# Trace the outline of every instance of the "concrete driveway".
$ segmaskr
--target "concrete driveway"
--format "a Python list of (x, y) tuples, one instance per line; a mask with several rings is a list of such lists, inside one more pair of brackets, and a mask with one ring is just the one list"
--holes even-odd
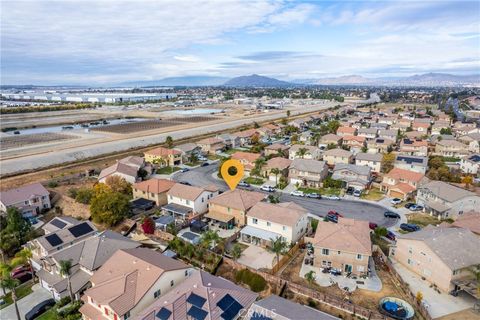
[[(52, 295), (49, 291), (42, 287), (37, 283), (32, 288), (33, 292), (29, 295), (19, 300), (17, 303), (22, 319), (24, 319), (25, 314), (31, 310), (35, 306), (39, 303), (52, 297)], [(16, 319), (16, 314), (14, 305), (12, 304), (5, 308), (0, 311), (0, 319), (4, 320)]]
[(249, 245), (249, 247), (244, 250), (241, 257), (237, 261), (237, 262), (257, 270), (263, 268), (271, 269), (273, 264), (274, 259), (276, 259), (276, 255), (260, 247), (253, 245)]

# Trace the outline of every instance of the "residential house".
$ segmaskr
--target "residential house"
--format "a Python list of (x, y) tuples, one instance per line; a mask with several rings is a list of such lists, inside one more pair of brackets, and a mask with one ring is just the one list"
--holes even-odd
[(413, 156), (407, 155), (397, 154), (394, 163), (394, 167), (397, 168), (413, 171), (418, 172), (424, 174), (426, 173), (428, 166), (428, 158), (425, 156)]
[(94, 272), (104, 264), (117, 250), (124, 249), (138, 248), (141, 244), (112, 231), (108, 230), (101, 233), (96, 234), (59, 251), (54, 252), (41, 260), (42, 268), (36, 272), (40, 285), (44, 288), (51, 292), (53, 297), (57, 300), (69, 296), (68, 281), (66, 277), (60, 274), (61, 265), (61, 261), (70, 261), (71, 265), (70, 278), (71, 288), (73, 295), (78, 295), (89, 286), (90, 279)]
[(378, 130), (375, 128), (361, 128), (357, 130), (357, 136), (364, 137), (368, 140), (375, 139), (377, 136)]
[(366, 138), (361, 136), (343, 136), (343, 139), (342, 146), (345, 146), (349, 148), (351, 152), (355, 154), (361, 152), (362, 152), (362, 150), (366, 145)]
[(431, 135), (438, 135), (442, 134), (442, 129), (449, 129), (450, 127), (450, 122), (438, 121), (436, 121), (431, 127)]
[[(318, 160), (321, 156), (321, 152), (319, 148), (315, 146), (310, 146), (298, 144), (297, 144), (290, 146), (289, 153), (289, 160), (293, 160), (297, 158)], [(303, 153), (301, 152), (304, 151)]]
[(463, 173), (477, 175), (479, 171), (478, 171), (480, 164), (480, 154), (474, 154), (469, 156), (465, 157), (460, 160), (460, 169), (461, 169)]
[(17, 208), (21, 212), (23, 217), (30, 217), (35, 216), (43, 211), (51, 208), (51, 204), (50, 200), (49, 191), (39, 183), (33, 183), (35, 184), (26, 185), (16, 188), (0, 192), (0, 212), (5, 213), (9, 207), (13, 207)]
[(306, 131), (299, 134), (299, 141), (305, 145), (312, 145), (312, 143), (313, 133), (310, 131)]
[(220, 152), (224, 150), (226, 146), (225, 142), (222, 139), (218, 138), (206, 138), (197, 142), (197, 145), (201, 147), (202, 152), (206, 153), (207, 154), (214, 154)]
[(323, 159), (329, 166), (333, 166), (337, 164), (343, 163), (345, 164), (352, 163), (353, 159), (353, 153), (349, 151), (339, 148), (335, 148), (337, 149), (333, 149), (325, 151), (323, 155)]
[(342, 137), (335, 134), (326, 134), (320, 138), (318, 146), (321, 150), (325, 150), (330, 145), (335, 145), (336, 148), (342, 144)]
[(148, 180), (136, 183), (132, 186), (133, 198), (141, 198), (149, 200), (155, 201), (156, 205), (160, 206), (164, 205), (168, 203), (167, 198), (167, 193), (175, 183), (174, 181), (163, 179), (152, 178)]
[(204, 188), (186, 185), (181, 183), (177, 183), (170, 188), (170, 189), (167, 193), (167, 198), (168, 204), (163, 206), (162, 209), (167, 213), (183, 220), (189, 220), (208, 211), (208, 200), (219, 194), (218, 188), (214, 186), (208, 186)]
[(390, 126), (397, 122), (397, 117), (395, 116), (385, 116), (383, 117), (379, 117), (378, 122), (378, 123), (382, 123), (386, 124)]
[(306, 120), (304, 119), (295, 119), (289, 122), (288, 121), (288, 125), (298, 128), (301, 132), (302, 131), (308, 128), (308, 125)]
[(178, 150), (161, 147), (159, 147), (145, 152), (144, 155), (146, 161), (157, 165), (161, 167), (170, 166), (177, 166), (182, 164), (182, 152)]
[(356, 133), (357, 129), (354, 128), (349, 126), (342, 126), (337, 129), (336, 135), (343, 137), (346, 136), (354, 136)]
[(322, 181), (327, 177), (328, 173), (328, 168), (325, 162), (316, 160), (306, 159), (294, 159), (289, 168), (289, 182), (294, 184), (298, 184), (301, 186), (319, 187), (322, 185)]
[(401, 132), (406, 132), (410, 126), (410, 122), (399, 122), (392, 124), (390, 127), (391, 130), (395, 130), (396, 132), (400, 131)]
[(115, 176), (125, 179), (129, 183), (133, 184), (139, 180), (138, 170), (135, 166), (130, 166), (121, 162), (116, 162), (115, 164), (104, 169), (100, 173), (98, 179), (99, 183), (105, 183), (108, 177)]
[(367, 275), (368, 271), (369, 261), (372, 255), (372, 246), (370, 236), (369, 222), (364, 220), (357, 220), (338, 217), (338, 223), (319, 221), (314, 238), (305, 240), (311, 242), (314, 248), (314, 266), (318, 268), (324, 268), (329, 267), (338, 270), (347, 274), (362, 275)]
[(171, 320), (200, 319), (238, 319), (238, 315), (243, 315), (245, 310), (247, 310), (256, 299), (258, 294), (239, 286), (224, 278), (215, 276), (201, 270), (195, 270), (189, 278), (185, 280), (173, 290), (163, 296), (144, 309), (136, 319), (139, 320), (162, 320), (166, 319)]
[(384, 175), (383, 180), (381, 186), (381, 190), (389, 196), (393, 198), (399, 198), (405, 200), (408, 198), (413, 196), (413, 194), (422, 182), (426, 182), (424, 174), (417, 172), (398, 168), (394, 168)]
[(469, 211), (475, 210), (480, 203), (480, 197), (474, 193), (441, 181), (432, 181), (417, 188), (417, 203), (424, 206), (426, 211), (432, 215), (437, 216), (440, 218), (454, 218), (457, 216)]
[(379, 130), (385, 130), (389, 128), (389, 125), (385, 123), (383, 123), (373, 122), (369, 124), (371, 129), (372, 128)]
[(427, 141), (420, 139), (414, 139), (414, 140), (407, 138), (405, 138), (401, 140), (400, 147), (400, 152), (404, 154), (419, 156), (427, 156), (428, 154), (428, 145)]
[(476, 153), (480, 153), (480, 133), (472, 133), (465, 135), (458, 138), (458, 142), (459, 141), (467, 145), (470, 152)]
[(435, 154), (438, 155), (445, 157), (452, 157), (459, 158), (463, 157), (468, 154), (467, 146), (464, 144), (458, 141), (454, 140), (441, 140), (436, 143), (435, 150)]
[(201, 147), (196, 144), (192, 142), (188, 143), (186, 143), (175, 146), (174, 149), (181, 152), (182, 160), (183, 163), (187, 163), (191, 162), (192, 159), (201, 155), (202, 151)]
[(253, 153), (240, 151), (238, 151), (232, 154), (231, 159), (238, 160), (244, 167), (244, 174), (248, 176), (249, 175), (250, 175), (251, 170), (255, 168), (255, 164), (258, 159), (261, 158), (261, 154), (257, 153)]
[(412, 123), (412, 127), (413, 131), (415, 131), (419, 132), (423, 134), (428, 134), (428, 131), (430, 127), (430, 122), (420, 122), (416, 120)]
[(167, 257), (159, 252), (144, 248), (118, 250), (95, 272), (91, 278), (92, 287), (86, 291), (82, 299), (85, 303), (79, 310), (85, 320), (114, 319), (128, 319), (136, 316), (155, 301), (181, 283), (193, 273), (194, 269), (180, 261)]
[[(277, 185), (278, 183), (279, 176), (288, 177), (289, 168), (292, 162), (292, 160), (287, 159), (280, 157), (275, 157), (270, 159), (265, 163), (265, 164), (262, 169), (262, 175), (266, 177), (271, 181), (275, 182)], [(272, 173), (273, 168), (274, 169), (278, 169), (279, 173), (278, 174)]]
[(269, 319), (288, 320), (338, 320), (339, 318), (305, 305), (299, 304), (276, 295), (271, 295), (254, 303), (246, 314), (245, 320), (265, 320)]
[(271, 156), (282, 154), (282, 157), (287, 157), (289, 153), (289, 150), (290, 146), (278, 143), (274, 143), (274, 144), (269, 145), (264, 148), (264, 153), (266, 157)]
[(469, 230), (478, 236), (480, 236), (480, 212), (476, 211), (471, 211), (463, 214), (459, 216), (458, 217), (450, 226), (455, 227), (467, 229)]
[(258, 139), (259, 135), (259, 134), (256, 129), (250, 129), (248, 130), (236, 132), (233, 135), (237, 137), (239, 140), (239, 146), (244, 147), (252, 144), (252, 141), (256, 136)]
[(390, 251), (390, 257), (397, 262), (421, 278), (435, 286), (442, 291), (446, 293), (459, 288), (459, 281), (473, 280), (472, 267), (480, 264), (480, 238), (474, 235), (471, 231), (461, 228), (454, 228), (429, 226), (419, 231), (400, 235), (397, 237), (396, 244)]
[(247, 224), (240, 232), (240, 237), (241, 241), (252, 244), (267, 247), (271, 246), (272, 240), (279, 238), (288, 243), (295, 243), (306, 233), (309, 222), (306, 209), (292, 202), (274, 204), (263, 202), (259, 202), (247, 212)]
[(262, 136), (271, 137), (277, 134), (281, 133), (281, 127), (276, 124), (270, 123), (271, 124), (267, 124), (261, 127), (256, 129)]
[(367, 166), (362, 166), (351, 164), (336, 164), (333, 170), (332, 179), (337, 180), (343, 181), (345, 188), (352, 187), (357, 190), (362, 190), (367, 188), (370, 182), (371, 178), (371, 168)]
[(266, 198), (265, 194), (258, 192), (242, 190), (243, 189), (233, 189), (235, 190), (230, 190), (214, 197), (209, 200), (209, 212), (205, 217), (218, 223), (223, 227), (227, 227), (235, 225), (240, 226), (244, 226), (246, 223), (246, 215), (249, 209)]
[(395, 142), (397, 138), (397, 135), (398, 131), (396, 130), (389, 129), (387, 130), (379, 130), (378, 137), (381, 138), (390, 140)]
[[(239, 146), (240, 146), (240, 138), (233, 134), (225, 133), (223, 134), (221, 134), (216, 137), (217, 138), (222, 140), (224, 144), (224, 148), (227, 149), (235, 148)], [(216, 152), (220, 150), (215, 151)]]
[(91, 221), (85, 221), (77, 224), (37, 238), (32, 240), (27, 243), (27, 247), (32, 251), (32, 259), (31, 257), (32, 267), (36, 270), (40, 270), (42, 267), (42, 260), (49, 255), (53, 253), (68, 247), (82, 240), (91, 236), (98, 231)]
[(51, 234), (63, 229), (76, 225), (80, 223), (80, 221), (72, 217), (68, 216), (58, 216), (56, 217), (55, 217), (51, 220), (43, 225), (42, 225), (41, 229), (44, 231), (45, 235)]
[(371, 171), (374, 172), (379, 173), (381, 169), (381, 165), (383, 157), (383, 155), (378, 153), (374, 154), (370, 153), (358, 153), (355, 158), (355, 164), (358, 166), (366, 166), (370, 167)]
[(370, 153), (387, 153), (392, 149), (395, 142), (396, 141), (384, 138), (378, 138), (371, 140), (367, 141), (367, 152)]

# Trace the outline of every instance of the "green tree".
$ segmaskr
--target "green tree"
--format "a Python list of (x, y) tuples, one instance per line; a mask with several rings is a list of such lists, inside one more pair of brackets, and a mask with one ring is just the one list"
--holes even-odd
[(222, 241), (221, 237), (218, 235), (218, 231), (209, 230), (205, 232), (204, 232), (201, 237), (201, 242), (204, 247), (209, 248), (207, 247), (215, 248), (219, 242), (220, 243)]
[(329, 133), (336, 133), (337, 130), (340, 126), (340, 122), (336, 120), (332, 120), (327, 123), (327, 128)]
[(232, 253), (231, 254), (234, 261), (238, 260), (241, 256), (242, 254), (242, 250), (241, 246), (237, 243), (233, 246), (232, 251)]
[(310, 288), (315, 280), (315, 272), (312, 270), (310, 271), (304, 275), (305, 278), (309, 284)]
[(395, 160), (395, 154), (393, 153), (384, 153), (383, 156), (381, 166), (381, 171), (384, 173), (386, 173), (393, 169), (393, 165)]
[(165, 142), (165, 143), (168, 148), (172, 148), (173, 146), (173, 138), (171, 136), (167, 136)]
[(91, 200), (90, 209), (91, 215), (94, 221), (98, 223), (104, 223), (109, 226), (112, 226), (123, 220), (128, 214), (130, 209), (129, 206), (129, 198), (125, 195), (111, 190), (107, 185), (100, 183), (95, 186), (94, 191), (94, 195)]
[(433, 169), (438, 169), (444, 166), (445, 166), (445, 164), (443, 158), (443, 157), (438, 156), (434, 156), (430, 158), (428, 162), (428, 166)]
[(315, 233), (317, 229), (319, 222), (320, 221), (316, 219), (312, 219), (310, 223), (313, 231)]
[(376, 227), (374, 231), (375, 235), (379, 237), (383, 237), (387, 235), (388, 231), (385, 227)]
[(60, 270), (59, 271), (61, 276), (66, 277), (67, 279), (67, 286), (68, 288), (71, 301), (74, 301), (75, 299), (74, 295), (72, 291), (71, 282), (71, 274), (72, 264), (71, 260), (60, 260), (59, 263)]
[(291, 113), (290, 109), (289, 111), (288, 109), (286, 113), (287, 117), (290, 117)]
[(284, 238), (280, 237), (275, 238), (277, 239), (270, 239), (271, 241), (271, 250), (276, 256), (276, 263), (279, 263), (280, 257), (280, 255), (286, 253), (288, 246), (287, 242), (282, 239)]
[(1, 251), (9, 256), (13, 256), (13, 255), (18, 249), (21, 245), (25, 244), (28, 239), (31, 229), (30, 223), (22, 217), (22, 215), (18, 209), (14, 207), (11, 207), (7, 209), (6, 217), (0, 217), (0, 247)]
[(14, 279), (9, 276), (1, 279), (0, 285), (4, 291), (6, 289), (11, 291), (11, 294), (12, 300), (14, 304), (15, 309), (17, 318), (17, 320), (21, 320), (21, 318), (17, 303), (16, 288), (20, 283), (17, 279)]
[(297, 152), (296, 151), (296, 156), (300, 157), (302, 159), (310, 152), (307, 150), (309, 149), (301, 147), (303, 148), (299, 148)]
[(90, 202), (93, 196), (93, 189), (91, 188), (82, 187), (82, 188), (77, 189), (75, 197), (75, 201), (76, 201), (83, 204), (90, 204)]
[(440, 134), (445, 135), (452, 135), (452, 129), (450, 128), (441, 128), (440, 133)]
[(123, 177), (116, 175), (112, 175), (108, 177), (107, 177), (105, 181), (105, 184), (114, 192), (122, 193), (122, 194), (130, 196), (132, 193), (132, 188), (131, 184), (126, 181)]

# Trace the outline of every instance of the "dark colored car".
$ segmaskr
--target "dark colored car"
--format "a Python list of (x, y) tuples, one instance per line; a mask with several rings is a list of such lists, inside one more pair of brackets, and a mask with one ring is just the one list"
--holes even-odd
[(406, 203), (404, 207), (408, 209), (410, 209), (413, 205), (414, 207), (415, 203), (407, 203), (407, 205)]
[(371, 222), (369, 222), (369, 227), (371, 230), (375, 230), (378, 226), (378, 224)]
[(354, 192), (355, 191), (353, 187), (348, 187), (346, 191), (347, 196), (348, 195), (352, 195)]
[(21, 274), (27, 272), (31, 272), (31, 271), (29, 266), (22, 265), (15, 267), (10, 273), (10, 275), (13, 279), (16, 275)]
[(418, 225), (406, 223), (402, 223), (400, 226), (400, 229), (405, 230), (403, 231), (413, 232), (417, 231), (421, 229)]
[(391, 211), (387, 211), (384, 213), (384, 217), (389, 218), (391, 218), (400, 219), (400, 215), (397, 213)]
[(25, 320), (32, 320), (38, 317), (49, 309), (53, 307), (55, 304), (55, 300), (53, 299), (48, 299), (46, 300), (41, 302), (31, 309), (25, 316)]
[(184, 181), (180, 181), (179, 183), (184, 185), (191, 186), (191, 183)]
[(394, 233), (390, 231), (388, 231), (386, 237), (388, 239), (393, 240), (391, 241), (396, 241), (396, 237)]
[(209, 163), (207, 162), (205, 162), (201, 164), (201, 167), (204, 167), (209, 165)]
[(327, 221), (328, 221), (336, 223), (338, 223), (338, 217), (334, 215), (329, 214), (328, 213), (326, 217)]
[(337, 217), (343, 217), (343, 215), (333, 210), (332, 210), (328, 212), (328, 215), (333, 215)]

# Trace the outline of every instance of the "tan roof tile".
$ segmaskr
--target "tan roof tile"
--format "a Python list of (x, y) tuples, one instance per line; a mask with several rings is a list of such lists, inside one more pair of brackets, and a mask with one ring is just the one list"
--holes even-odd
[(158, 194), (166, 192), (171, 189), (172, 186), (175, 185), (175, 182), (170, 180), (165, 179), (161, 179), (153, 178), (148, 180), (133, 184), (133, 188), (143, 191), (151, 193)]
[(238, 189), (234, 190), (230, 190), (211, 199), (210, 199), (209, 203), (221, 206), (228, 207), (242, 211), (246, 211), (259, 202), (263, 200), (266, 196), (265, 194), (258, 192), (249, 191)]
[(278, 204), (274, 204), (263, 202), (259, 202), (253, 206), (247, 214), (249, 216), (257, 218), (262, 220), (269, 221), (284, 225), (291, 226), (295, 225), (300, 218), (308, 212), (300, 206), (289, 203)]

